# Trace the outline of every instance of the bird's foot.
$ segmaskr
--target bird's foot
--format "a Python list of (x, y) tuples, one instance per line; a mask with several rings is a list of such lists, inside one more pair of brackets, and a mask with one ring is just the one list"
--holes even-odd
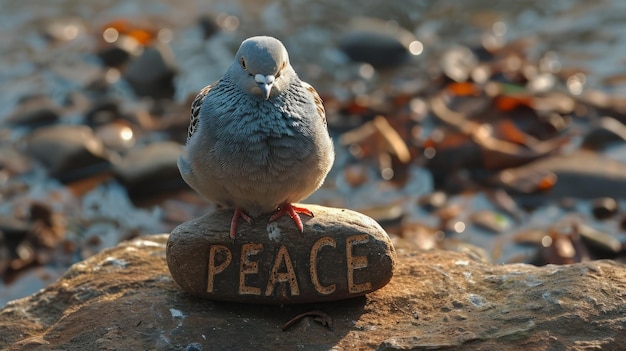
[(246, 222), (250, 224), (252, 223), (252, 218), (245, 213), (242, 208), (236, 208), (233, 215), (231, 222), (230, 229), (230, 238), (234, 239), (236, 236), (238, 221), (239, 218), (243, 219)]
[(270, 217), (269, 222), (275, 221), (279, 218), (286, 214), (287, 214), (293, 219), (301, 233), (303, 232), (303, 224), (299, 214), (303, 214), (312, 217), (314, 216), (312, 212), (308, 209), (303, 207), (298, 207), (293, 205), (289, 203), (284, 203), (286, 204), (281, 205), (277, 211)]

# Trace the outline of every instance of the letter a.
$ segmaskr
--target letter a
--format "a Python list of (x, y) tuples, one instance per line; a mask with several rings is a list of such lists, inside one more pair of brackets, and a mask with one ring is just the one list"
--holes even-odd
[[(287, 248), (283, 245), (280, 246), (269, 276), (267, 287), (265, 294), (266, 296), (270, 296), (273, 292), (277, 283), (285, 282), (289, 282), (290, 292), (291, 296), (296, 296), (300, 294), (296, 275)], [(287, 272), (278, 272), (282, 262), (284, 262)]]

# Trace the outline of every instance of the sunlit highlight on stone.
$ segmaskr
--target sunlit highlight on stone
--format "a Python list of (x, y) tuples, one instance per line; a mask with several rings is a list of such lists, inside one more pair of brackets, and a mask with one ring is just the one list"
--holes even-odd
[(102, 35), (104, 40), (109, 43), (113, 43), (117, 41), (119, 37), (119, 32), (114, 28), (110, 27), (104, 30)]
[(411, 54), (416, 56), (422, 54), (424, 48), (422, 43), (421, 42), (416, 40), (417, 41), (414, 41), (409, 44), (409, 50)]
[(465, 231), (466, 227), (465, 223), (461, 221), (459, 221), (454, 224), (454, 231), (457, 233), (461, 233)]

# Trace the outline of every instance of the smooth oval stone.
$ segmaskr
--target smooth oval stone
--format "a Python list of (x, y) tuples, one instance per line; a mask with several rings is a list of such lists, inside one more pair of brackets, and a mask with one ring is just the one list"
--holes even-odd
[(41, 107), (43, 108), (35, 109), (29, 111), (21, 113), (17, 113), (13, 115), (7, 119), (7, 123), (11, 125), (22, 126), (36, 127), (50, 125), (58, 121), (59, 117), (58, 112), (51, 108), (47, 107)]
[(182, 146), (178, 143), (166, 141), (167, 142), (152, 143), (144, 147), (137, 147), (129, 151), (125, 157), (114, 165), (115, 174), (128, 191), (129, 195), (133, 198), (149, 197), (158, 194), (187, 187), (180, 175), (177, 165), (177, 160), (182, 151)]
[(602, 197), (593, 200), (591, 204), (593, 214), (596, 219), (604, 220), (610, 218), (618, 212), (618, 204), (616, 200), (610, 197)]
[(55, 125), (53, 126), (39, 128), (26, 137), (24, 146), (27, 154), (41, 162), (48, 170), (51, 176), (57, 178), (64, 184), (110, 171), (111, 165), (108, 153), (100, 139), (94, 135), (93, 130), (87, 126), (77, 125)]
[(356, 31), (345, 34), (340, 40), (339, 47), (353, 62), (366, 62), (377, 68), (394, 67), (406, 62), (410, 56), (408, 50), (402, 43), (392, 36), (386, 34), (373, 31)]
[(277, 304), (306, 303), (339, 300), (363, 295), (381, 288), (390, 281), (396, 262), (396, 254), (388, 235), (373, 219), (357, 212), (314, 205), (300, 205), (308, 208), (314, 213), (314, 217), (301, 216), (304, 224), (304, 232), (300, 233), (292, 219), (285, 215), (275, 222), (268, 224), (269, 214), (255, 218), (253, 224), (239, 221), (236, 239), (229, 238), (229, 231), (233, 210), (221, 210), (192, 221), (186, 222), (174, 229), (169, 238), (167, 246), (167, 261), (172, 278), (186, 291), (196, 296), (217, 300), (252, 303)]
[(417, 40), (413, 33), (399, 26), (393, 28), (388, 22), (372, 18), (356, 17), (351, 20), (348, 24), (349, 30), (339, 39), (338, 46), (341, 51), (354, 62), (366, 62), (376, 68), (385, 68), (398, 66), (408, 61), (411, 57), (409, 47), (411, 43)]
[(25, 127), (29, 128), (33, 130), (40, 127), (52, 125), (58, 121), (60, 117), (60, 108), (49, 96), (38, 94), (27, 94), (19, 99), (18, 103), (14, 112), (5, 119), (6, 123), (10, 126)]
[(130, 62), (125, 70), (124, 77), (137, 95), (141, 97), (151, 97), (157, 99), (171, 99), (175, 92), (174, 79), (177, 73), (177, 69), (174, 60), (174, 55), (171, 48), (165, 44), (161, 44), (144, 48), (141, 55)]

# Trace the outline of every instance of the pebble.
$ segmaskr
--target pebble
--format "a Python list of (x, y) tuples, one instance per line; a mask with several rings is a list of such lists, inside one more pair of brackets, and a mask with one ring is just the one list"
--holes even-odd
[(11, 253), (5, 242), (1, 231), (0, 233), (0, 275), (3, 276), (8, 269), (10, 265), (11, 259)]
[[(623, 215), (619, 221), (619, 226), (622, 231), (626, 231), (626, 215)], [(625, 247), (626, 249), (626, 246)]]
[(139, 197), (148, 196), (167, 191), (180, 189), (186, 186), (180, 175), (177, 165), (177, 160), (182, 151), (182, 146), (174, 142), (160, 142), (150, 144), (144, 147), (131, 150), (121, 161), (116, 163), (114, 169), (117, 176), (125, 186), (128, 192), (131, 197)]
[(470, 215), (470, 220), (474, 225), (491, 232), (496, 233), (502, 233), (506, 231), (510, 227), (510, 223), (505, 215), (490, 210), (482, 210), (474, 213)]
[(108, 124), (123, 117), (120, 109), (119, 104), (117, 101), (110, 99), (102, 99), (95, 102), (94, 103), (85, 114), (85, 123), (91, 127), (94, 128), (99, 126)]
[(8, 126), (12, 126), (27, 127), (32, 129), (53, 124), (57, 122), (60, 118), (61, 110), (57, 104), (47, 95), (35, 94), (29, 94), (23, 96), (18, 99), (17, 105), (13, 113), (6, 118), (6, 122)]
[(440, 62), (441, 68), (445, 75), (453, 81), (462, 82), (469, 80), (473, 69), (475, 69), (478, 64), (478, 60), (472, 51), (468, 47), (462, 46), (457, 46), (447, 50), (441, 58)]
[(410, 59), (411, 55), (409, 48), (411, 43), (417, 41), (413, 33), (399, 26), (390, 25), (390, 22), (371, 18), (364, 18), (358, 17), (349, 22), (350, 30), (341, 37), (338, 44), (340, 50), (344, 52), (353, 62), (364, 62), (369, 64), (376, 68), (385, 68), (398, 66), (406, 62)]
[(377, 68), (397, 66), (407, 61), (410, 56), (408, 50), (395, 38), (386, 34), (366, 31), (354, 31), (343, 36), (339, 44), (339, 48), (354, 62), (363, 62), (368, 63)]
[(131, 124), (123, 120), (119, 120), (96, 128), (94, 129), (94, 133), (101, 139), (103, 143), (108, 149), (118, 151), (125, 151), (133, 147), (136, 141), (134, 132)]
[(589, 244), (593, 248), (606, 252), (613, 254), (619, 253), (622, 249), (622, 244), (619, 239), (615, 236), (611, 234), (598, 230), (588, 225), (582, 224), (578, 228), (579, 234), (583, 240)]
[(601, 197), (626, 198), (626, 164), (609, 158), (600, 153), (582, 150), (565, 155), (559, 155), (549, 156), (516, 168), (503, 170), (498, 176), (500, 184), (508, 190), (518, 193), (524, 193), (529, 194), (535, 192), (539, 195), (536, 200), (532, 198), (526, 198), (522, 204), (540, 204), (545, 203), (547, 197), (558, 199), (563, 197), (584, 198), (591, 199)]
[(235, 240), (228, 235), (233, 210), (220, 210), (195, 220), (184, 223), (174, 229), (169, 238), (166, 251), (168, 266), (173, 278), (183, 290), (193, 295), (214, 300), (269, 304), (309, 303), (339, 300), (363, 295), (381, 288), (391, 280), (396, 262), (396, 253), (390, 239), (383, 229), (371, 218), (353, 211), (305, 204), (316, 216), (311, 218), (303, 217), (304, 233), (300, 233), (288, 215), (268, 225), (269, 214), (254, 219), (253, 226), (241, 221)]
[(592, 207), (592, 212), (595, 218), (602, 220), (607, 219), (613, 216), (617, 213), (618, 209), (618, 205), (616, 200), (612, 198), (608, 197), (598, 198), (593, 200), (591, 205)]
[(440, 209), (447, 204), (448, 200), (446, 193), (442, 191), (437, 191), (423, 196), (418, 199), (418, 204), (428, 211), (431, 212), (435, 210)]
[(177, 72), (171, 48), (166, 44), (150, 47), (146, 47), (140, 56), (130, 62), (124, 76), (137, 95), (141, 97), (151, 97), (157, 99), (171, 99), (175, 94), (174, 78)]
[(626, 126), (618, 120), (610, 117), (602, 117), (592, 129), (584, 136), (581, 147), (590, 150), (603, 150), (611, 144), (614, 143), (624, 143), (626, 140)]
[(102, 48), (97, 52), (97, 55), (105, 66), (112, 67), (120, 67), (127, 63), (131, 59), (131, 54), (128, 50), (121, 46), (117, 45), (109, 45)]
[(53, 124), (58, 121), (59, 117), (58, 112), (50, 108), (44, 107), (41, 108), (16, 114), (7, 119), (8, 124), (17, 126), (38, 127)]
[(202, 33), (204, 39), (207, 40), (217, 34), (221, 29), (214, 16), (206, 15), (202, 15), (198, 20), (198, 25)]
[(65, 183), (102, 173), (110, 169), (111, 165), (102, 142), (95, 135), (90, 127), (77, 125), (57, 125), (49, 127), (43, 127), (36, 130), (26, 138), (24, 144), (26, 153), (41, 162), (48, 170), (51, 176), (56, 178)]
[(31, 225), (28, 220), (18, 218), (14, 215), (0, 215), (0, 231), (5, 242), (8, 243), (11, 241), (15, 243), (19, 242), (25, 238), (31, 229)]

